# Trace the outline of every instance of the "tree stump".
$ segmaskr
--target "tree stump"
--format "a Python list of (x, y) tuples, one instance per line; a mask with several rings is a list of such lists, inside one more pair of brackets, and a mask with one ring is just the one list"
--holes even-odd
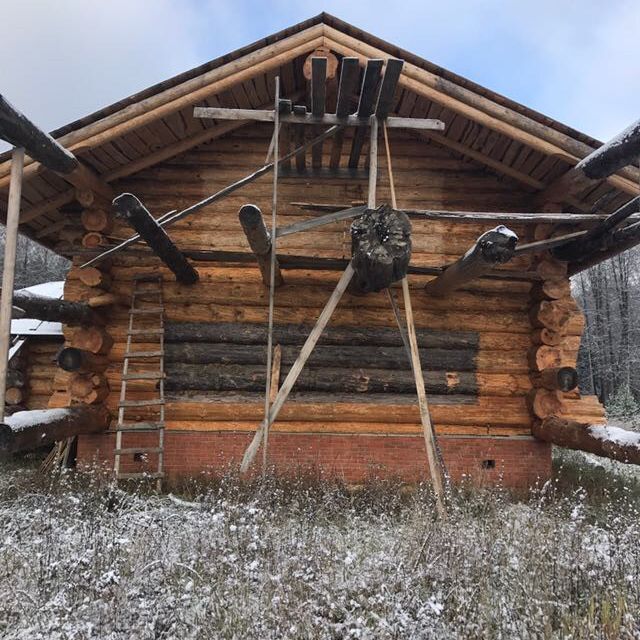
[(395, 210), (386, 204), (376, 209), (368, 210), (351, 224), (352, 252), (352, 262), (355, 272), (352, 284), (352, 290), (362, 293), (379, 291), (389, 287), (392, 283), (401, 280), (407, 274), (411, 253), (411, 224), (406, 214)]

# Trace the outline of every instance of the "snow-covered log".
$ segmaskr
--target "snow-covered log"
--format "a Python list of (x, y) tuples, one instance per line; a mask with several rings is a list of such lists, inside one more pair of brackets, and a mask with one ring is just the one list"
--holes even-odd
[(475, 244), (457, 261), (446, 268), (443, 273), (425, 285), (425, 290), (430, 294), (438, 296), (445, 296), (468, 282), (488, 273), (496, 266), (508, 262), (514, 255), (518, 237), (513, 231), (502, 224), (480, 236)]
[(586, 424), (553, 416), (535, 423), (532, 429), (534, 435), (538, 438), (562, 447), (588, 452), (600, 456), (626, 463), (640, 464), (640, 433), (610, 426)]
[(65, 438), (82, 434), (100, 432), (105, 430), (109, 423), (109, 414), (106, 408), (91, 406), (83, 404), (66, 408), (25, 411), (21, 411), (5, 418), (5, 423), (0, 425), (0, 454), (7, 454), (31, 450), (42, 446), (49, 445)]

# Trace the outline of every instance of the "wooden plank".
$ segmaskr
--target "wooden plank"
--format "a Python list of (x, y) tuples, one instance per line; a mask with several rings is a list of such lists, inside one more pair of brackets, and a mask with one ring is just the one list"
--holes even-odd
[[(342, 66), (339, 84), (336, 111), (336, 117), (343, 118), (350, 114), (351, 106), (351, 101), (357, 85), (359, 74), (359, 62), (358, 58), (346, 57), (342, 61)], [(336, 134), (333, 141), (330, 163), (330, 168), (335, 169), (339, 167), (344, 137), (344, 129)]]
[(353, 218), (359, 216), (366, 210), (367, 206), (363, 205), (362, 206), (352, 207), (339, 211), (333, 212), (320, 217), (313, 218), (282, 227), (279, 227), (276, 232), (276, 237), (278, 238), (297, 233), (310, 230), (328, 224)]
[(392, 58), (387, 60), (375, 114), (380, 119), (387, 118), (390, 112), (393, 100), (403, 66), (405, 61), (398, 59)]
[[(335, 114), (326, 114), (317, 117), (310, 113), (295, 113), (295, 106), (293, 113), (280, 115), (280, 121), (298, 125), (333, 125), (338, 124), (356, 127), (361, 129), (369, 125), (369, 119), (374, 109), (377, 85), (372, 83), (376, 80), (375, 76), (370, 76), (368, 83), (362, 87), (367, 90), (366, 100), (372, 102), (363, 104), (363, 108), (357, 114), (341, 117)], [(274, 110), (232, 109), (213, 107), (194, 107), (194, 117), (219, 120), (240, 121), (273, 122), (275, 118)], [(387, 128), (418, 130), (431, 130), (442, 131), (445, 127), (444, 123), (438, 119), (416, 118), (387, 117)], [(376, 69), (379, 78), (380, 69)]]
[[(375, 107), (379, 82), (384, 61), (380, 59), (369, 59), (365, 70), (359, 102), (358, 109), (356, 114), (358, 118), (367, 118), (373, 114)], [(365, 137), (365, 130), (359, 126), (355, 131), (352, 144), (348, 166), (352, 168), (357, 168)]]
[[(326, 83), (327, 61), (327, 57), (312, 57), (312, 64), (311, 95), (311, 102), (312, 116), (316, 118), (320, 118), (324, 116), (326, 107)], [(312, 152), (312, 166), (315, 170), (321, 168), (322, 162), (323, 146), (320, 144), (313, 147)], [(316, 136), (320, 132), (316, 126), (315, 132)]]
[(12, 153), (11, 178), (8, 203), (2, 281), (2, 294), (0, 298), (0, 424), (4, 418), (9, 347), (11, 339), (11, 321), (13, 305), (12, 295), (14, 284), (18, 232), (23, 173), (24, 157), (25, 153), (23, 148), (15, 148)]
[(263, 433), (275, 420), (316, 344), (353, 276), (354, 272), (353, 267), (349, 263), (301, 350), (296, 362), (292, 366), (279, 391), (270, 409), (269, 414), (258, 428), (251, 443), (245, 452), (240, 469), (241, 473), (245, 473), (254, 459), (263, 437)]

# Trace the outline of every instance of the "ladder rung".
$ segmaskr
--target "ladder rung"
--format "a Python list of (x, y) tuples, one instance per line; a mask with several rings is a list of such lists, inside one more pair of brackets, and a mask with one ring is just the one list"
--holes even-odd
[(156, 479), (164, 477), (164, 473), (160, 472), (148, 473), (141, 472), (143, 473), (117, 473), (117, 479)]
[(149, 406), (160, 405), (164, 405), (165, 401), (161, 399), (157, 398), (158, 399), (131, 401), (124, 401), (119, 403), (120, 408), (136, 407)]
[(158, 431), (164, 428), (164, 423), (160, 422), (128, 422), (116, 425), (116, 431), (126, 432), (147, 431)]
[(167, 375), (163, 372), (134, 372), (132, 373), (128, 373), (122, 376), (122, 381), (137, 380), (155, 380), (164, 379)]
[(161, 329), (133, 329), (128, 331), (127, 335), (163, 335), (165, 330)]
[(120, 455), (140, 453), (161, 453), (164, 449), (160, 447), (131, 447), (133, 448), (128, 448), (114, 449), (115, 455)]
[(124, 358), (128, 359), (137, 358), (144, 358), (161, 357), (165, 354), (161, 349), (157, 351), (133, 351), (124, 353)]
[(164, 306), (158, 306), (156, 307), (152, 307), (141, 309), (132, 309), (129, 313), (134, 315), (151, 314), (158, 314), (164, 312)]

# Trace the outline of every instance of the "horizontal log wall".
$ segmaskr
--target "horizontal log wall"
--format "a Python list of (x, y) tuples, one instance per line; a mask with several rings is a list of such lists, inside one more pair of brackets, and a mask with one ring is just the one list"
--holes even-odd
[(54, 379), (57, 374), (56, 356), (63, 344), (62, 336), (56, 337), (30, 338), (25, 346), (26, 350), (26, 371), (25, 382), (27, 391), (24, 408), (28, 410), (46, 409), (51, 395), (55, 389)]
[[(428, 277), (410, 276), (416, 326), (420, 330), (474, 334), (473, 367), (438, 368), (433, 379), (426, 375), (436, 429), (440, 434), (480, 436), (529, 436), (532, 419), (526, 396), (532, 390), (530, 359), (532, 327), (530, 316), (530, 283), (504, 280), (476, 280), (444, 299), (429, 298), (423, 290)], [(135, 274), (163, 273), (167, 323), (254, 323), (266, 326), (268, 294), (257, 267), (194, 262), (201, 281), (189, 288), (180, 285), (142, 245), (116, 255), (108, 273), (113, 281), (108, 291), (127, 301)], [(531, 195), (507, 179), (501, 179), (432, 145), (411, 139), (406, 133), (392, 131), (391, 140), (398, 207), (508, 212), (529, 209)], [(115, 191), (135, 193), (154, 215), (186, 207), (263, 165), (271, 133), (270, 127), (255, 124), (117, 183)], [(384, 434), (421, 434), (420, 418), (413, 394), (408, 391), (405, 370), (399, 384), (382, 392), (363, 394), (346, 384), (341, 396), (330, 390), (295, 391), (285, 405), (273, 430), (296, 433)], [(254, 431), (263, 414), (262, 376), (256, 362), (246, 362), (241, 366), (251, 366), (259, 380), (241, 391), (200, 389), (170, 391), (166, 408), (168, 429), (186, 431)], [(237, 213), (242, 204), (257, 204), (267, 216), (271, 209), (271, 182), (265, 178), (167, 229), (180, 250), (249, 250)], [(292, 202), (350, 203), (366, 201), (366, 179), (304, 176), (281, 178), (279, 185), (279, 225), (286, 225), (315, 215), (288, 205)], [(287, 271), (276, 295), (275, 323), (313, 325), (335, 285), (340, 274), (319, 271)], [(412, 221), (413, 265), (442, 266), (457, 260), (490, 225), (431, 221)], [(385, 332), (396, 331), (396, 322), (385, 294), (345, 295), (330, 323), (330, 328), (367, 327)], [(350, 258), (349, 220), (279, 239), (277, 252), (310, 256)], [(109, 307), (107, 330), (114, 340), (106, 375), (110, 390), (105, 403), (115, 413), (119, 394), (128, 315), (126, 304)], [(579, 346), (582, 323), (578, 316), (567, 324), (562, 347), (571, 361)], [(81, 282), (75, 270), (71, 270), (64, 292), (69, 300), (85, 300), (96, 291)], [(567, 406), (586, 421), (598, 415), (599, 407), (591, 401), (567, 398)], [(69, 373), (57, 372), (52, 406), (66, 406)], [(139, 381), (129, 386), (131, 399), (151, 398), (153, 381)], [(381, 157), (378, 203), (390, 200), (386, 168)], [(521, 271), (532, 267), (532, 257), (524, 254), (499, 269)], [(534, 241), (531, 225), (512, 225), (522, 242)], [(129, 229), (116, 220), (109, 234), (117, 238), (130, 236)], [(324, 144), (323, 166), (328, 166), (331, 143)], [(429, 372), (429, 349), (425, 351), (424, 369)], [(137, 414), (141, 419), (151, 415), (143, 406)], [(354, 361), (352, 378), (361, 365)], [(459, 384), (456, 393), (444, 387)], [(239, 380), (249, 371), (236, 372)], [(179, 362), (184, 372), (189, 363)], [(135, 346), (145, 348), (144, 340)]]

